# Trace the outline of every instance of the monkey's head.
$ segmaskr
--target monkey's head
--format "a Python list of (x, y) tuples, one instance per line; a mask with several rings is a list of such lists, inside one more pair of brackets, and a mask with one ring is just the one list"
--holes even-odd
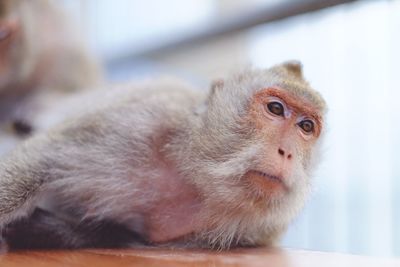
[(191, 145), (199, 152), (191, 161), (197, 166), (190, 171), (197, 173), (194, 183), (208, 192), (203, 194), (232, 208), (232, 212), (236, 210), (254, 208), (258, 209), (264, 217), (267, 213), (272, 221), (275, 217), (282, 222), (288, 222), (303, 205), (307, 194), (310, 190), (310, 178), (318, 152), (318, 145), (324, 126), (325, 103), (320, 94), (311, 88), (302, 76), (302, 65), (298, 62), (292, 61), (278, 65), (266, 70), (249, 70), (213, 84), (207, 103), (207, 109), (199, 115), (198, 125), (192, 133)]

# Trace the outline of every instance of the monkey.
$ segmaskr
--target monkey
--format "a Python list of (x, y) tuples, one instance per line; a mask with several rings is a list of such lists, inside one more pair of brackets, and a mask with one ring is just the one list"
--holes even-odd
[[(94, 106), (79, 114), (69, 117), (60, 124), (25, 141), (0, 161), (0, 224), (2, 235), (2, 249), (35, 248), (125, 247), (150, 246), (219, 249), (276, 245), (290, 223), (303, 207), (312, 187), (313, 170), (318, 162), (325, 121), (326, 103), (322, 96), (310, 86), (303, 76), (301, 62), (289, 61), (264, 69), (250, 68), (231, 75), (213, 84), (208, 92), (197, 90), (191, 85), (176, 79), (167, 78), (150, 80), (139, 84), (108, 91), (113, 97), (99, 95), (100, 99), (91, 99)], [(115, 239), (107, 243), (107, 234), (117, 232)]]
[(40, 130), (38, 119), (39, 114), (46, 112), (50, 106), (60, 104), (60, 99), (81, 90), (94, 88), (103, 82), (101, 67), (93, 55), (89, 52), (76, 28), (73, 27), (65, 12), (53, 1), (47, 0), (0, 0), (0, 7), (0, 130), (3, 135), (11, 136), (15, 139), (23, 139)]

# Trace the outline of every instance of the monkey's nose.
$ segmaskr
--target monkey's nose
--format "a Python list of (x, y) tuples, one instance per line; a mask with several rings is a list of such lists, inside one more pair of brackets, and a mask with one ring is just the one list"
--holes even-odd
[(290, 159), (292, 158), (292, 154), (290, 153), (286, 153), (285, 150), (284, 150), (280, 148), (279, 147), (278, 152), (282, 157), (287, 157), (285, 158)]

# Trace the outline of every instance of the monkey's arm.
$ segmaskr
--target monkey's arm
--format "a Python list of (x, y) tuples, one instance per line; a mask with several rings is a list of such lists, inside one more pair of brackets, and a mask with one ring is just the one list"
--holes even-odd
[[(69, 195), (77, 196), (84, 193), (90, 185), (90, 178), (96, 179), (98, 174), (94, 171), (104, 163), (104, 158), (108, 158), (105, 152), (99, 156), (99, 152), (107, 141), (103, 138), (114, 138), (114, 133), (107, 132), (110, 121), (106, 118), (105, 111), (92, 114), (84, 114), (78, 117), (69, 119), (57, 127), (28, 139), (8, 155), (2, 158), (0, 162), (0, 227), (16, 218), (29, 215), (40, 200), (54, 193), (56, 188), (68, 188), (77, 184), (83, 188), (81, 192), (72, 191), (66, 193), (65, 197), (73, 205), (77, 205)], [(63, 181), (69, 178), (69, 184), (54, 184), (58, 181)], [(87, 180), (89, 184), (79, 185), (83, 180)]]
[[(116, 194), (107, 195), (109, 186), (114, 184), (107, 179), (112, 175), (106, 171), (112, 168), (102, 166), (104, 171), (99, 170), (110, 155), (106, 149), (100, 152), (105, 143), (105, 136), (115, 138), (114, 134), (101, 134), (102, 124), (107, 119), (99, 119), (94, 127), (92, 116), (84, 116), (83, 119), (30, 139), (15, 150), (0, 162), (0, 227), (3, 245), (0, 241), (0, 250), (15, 249), (26, 247), (33, 248), (71, 248), (103, 246), (108, 247), (115, 247), (137, 242), (141, 243), (140, 230), (141, 226), (129, 225), (115, 221), (113, 216), (102, 216), (94, 210), (105, 206), (99, 202), (105, 199), (109, 199)], [(115, 185), (121, 176), (116, 174)], [(100, 189), (95, 189), (97, 185), (102, 185)], [(136, 223), (135, 219), (131, 221), (132, 225)]]
[(35, 208), (32, 214), (28, 217), (19, 219), (8, 224), (2, 231), (3, 244), (7, 245), (2, 249), (2, 244), (0, 239), (0, 251), (5, 250), (34, 249), (65, 249), (88, 248), (121, 248), (131, 246), (143, 246), (145, 243), (140, 236), (127, 227), (119, 224), (111, 220), (82, 220), (78, 217), (66, 217), (56, 213), (47, 211), (40, 208)]
[[(99, 146), (104, 143), (98, 133), (101, 129), (103, 120), (99, 117), (99, 123), (94, 124), (92, 116), (82, 116), (81, 118), (72, 120), (59, 127), (29, 139), (0, 161), (0, 227), (20, 217), (24, 217), (33, 212), (38, 203), (57, 195), (56, 190), (65, 188), (65, 195), (49, 201), (70, 201), (72, 206), (78, 206), (79, 197), (96, 182), (89, 179), (97, 179), (97, 173), (88, 171), (92, 165), (95, 169), (102, 164), (100, 157), (107, 157), (105, 153), (99, 156)], [(68, 190), (75, 185), (79, 185), (82, 191)], [(87, 184), (79, 184), (84, 180), (88, 180)], [(62, 181), (68, 181), (64, 185)]]
[[(38, 196), (37, 193), (46, 180), (46, 176), (44, 172), (40, 170), (40, 163), (36, 161), (37, 155), (36, 157), (26, 149), (30, 144), (26, 144), (15, 151), (1, 162), (0, 163), (0, 227), (10, 221), (17, 217), (22, 216), (30, 212), (30, 209), (34, 203), (34, 199)], [(27, 160), (31, 157), (31, 161)]]

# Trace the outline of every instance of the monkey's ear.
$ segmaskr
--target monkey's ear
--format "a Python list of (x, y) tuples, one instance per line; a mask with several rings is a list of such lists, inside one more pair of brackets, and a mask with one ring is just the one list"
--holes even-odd
[(282, 67), (286, 69), (286, 71), (295, 76), (301, 78), (303, 77), (302, 69), (302, 65), (300, 61), (294, 60), (290, 60), (292, 61), (287, 61), (282, 63)]
[(194, 113), (196, 115), (200, 115), (206, 111), (208, 107), (210, 100), (216, 91), (223, 87), (224, 83), (224, 80), (222, 79), (216, 79), (211, 82), (210, 91), (208, 96), (204, 102), (199, 106), (195, 108)]
[(217, 89), (222, 88), (224, 84), (224, 80), (222, 79), (215, 79), (217, 80), (213, 80), (211, 84), (211, 88), (210, 95), (213, 95)]

